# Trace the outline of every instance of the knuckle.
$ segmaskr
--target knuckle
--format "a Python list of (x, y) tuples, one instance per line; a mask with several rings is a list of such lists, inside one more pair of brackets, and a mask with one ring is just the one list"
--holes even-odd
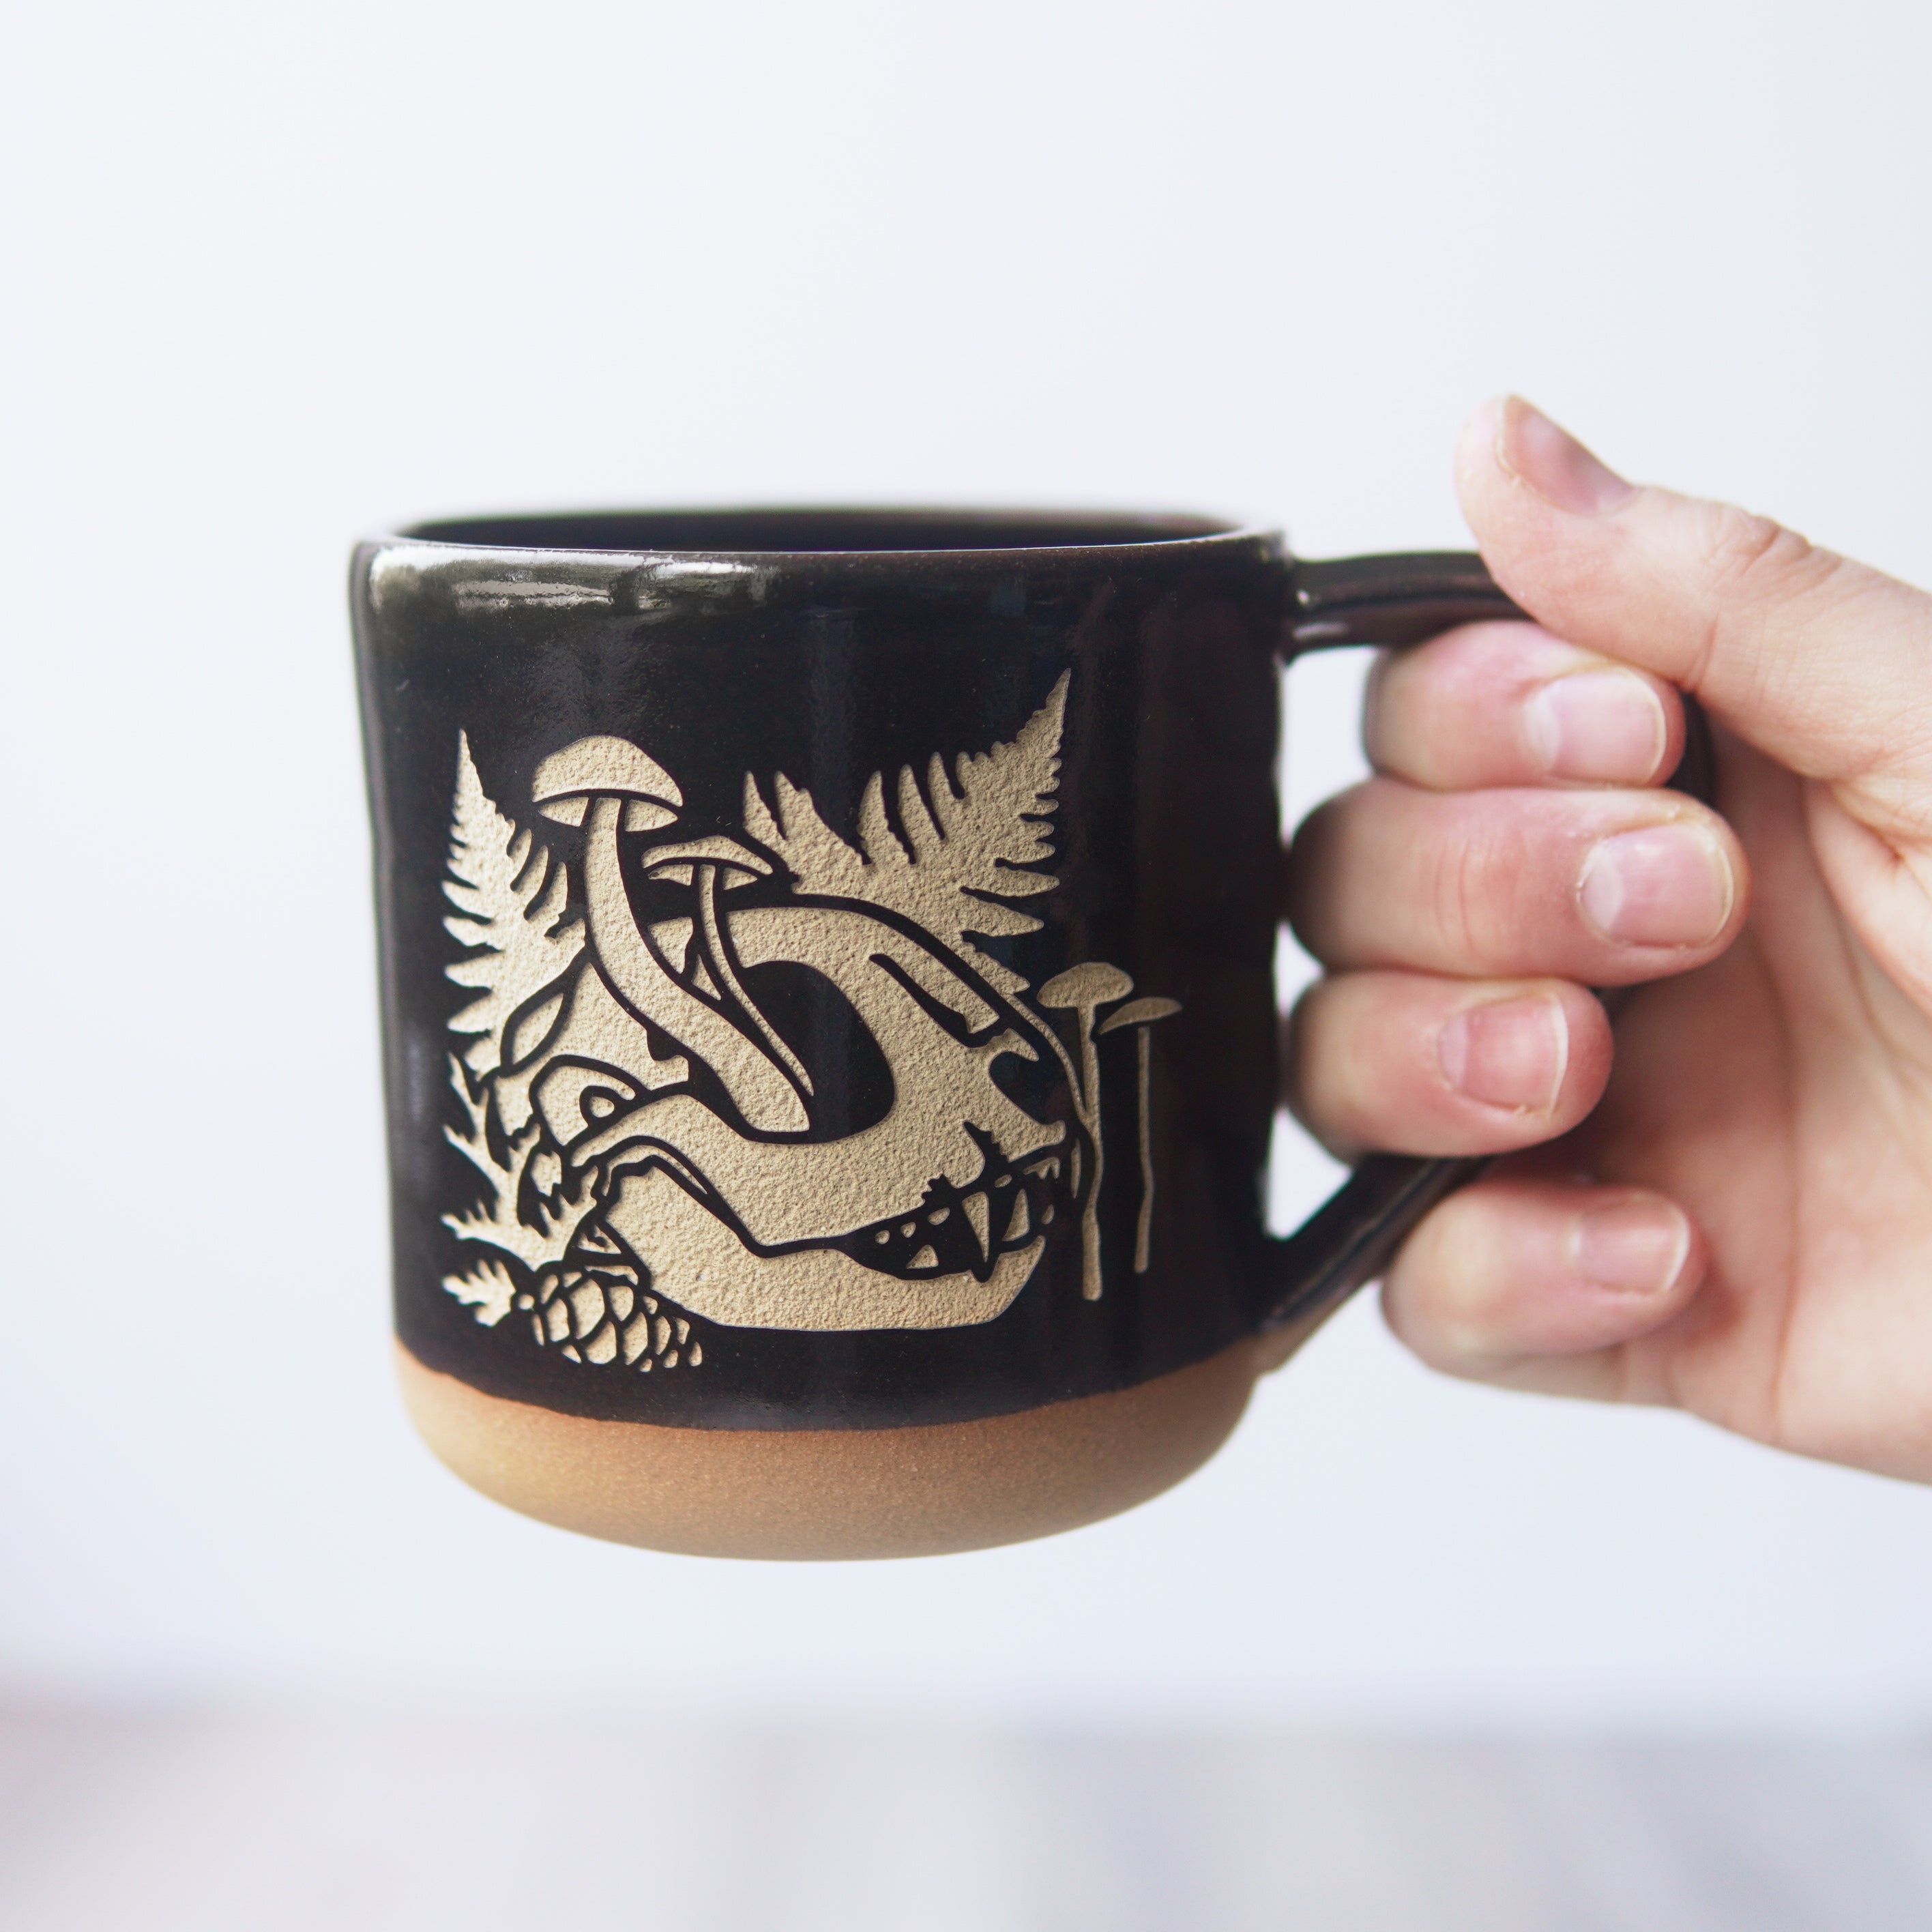
[[(1707, 502), (1699, 506), (1695, 551), (1710, 592), (1705, 633), (1685, 682), (1694, 689), (1701, 685), (1712, 662), (1733, 644), (1759, 640), (1778, 625), (1822, 615), (1849, 595), (1855, 596), (1862, 574), (1846, 560), (1772, 520), (1731, 505)], [(1747, 655), (1758, 701), (1763, 701), (1776, 681), (1804, 674), (1799, 657), (1753, 650)]]
[(1481, 866), (1470, 842), (1457, 839), (1440, 856), (1435, 870), (1431, 904), (1432, 920), (1439, 941), (1454, 957), (1466, 956), (1468, 951), (1474, 904), (1481, 890)]
[(1406, 1245), (1384, 1282), (1383, 1300), (1385, 1320), (1398, 1340), (1426, 1366), (1443, 1374), (1480, 1378), (1506, 1360), (1462, 1276), (1467, 1258), (1457, 1251), (1460, 1245), (1425, 1224)]
[(1288, 1019), (1280, 1060), (1277, 1103), (1324, 1148), (1342, 1159), (1358, 1157), (1365, 1144), (1360, 1133), (1360, 1110), (1350, 1076), (1354, 1070), (1347, 1056), (1336, 1053), (1332, 1027), (1322, 1024), (1320, 1005), (1305, 1000), (1298, 1004)]
[(1812, 587), (1828, 578), (1843, 561), (1774, 520), (1727, 503), (1702, 505), (1696, 538), (1698, 556), (1706, 575), (1730, 598), (1748, 602), (1775, 600)]
[(1516, 841), (1496, 827), (1466, 820), (1446, 841), (1439, 852), (1433, 880), (1432, 912), (1439, 940), (1450, 958), (1481, 965), (1491, 963), (1499, 909), (1506, 914), (1521, 867)]

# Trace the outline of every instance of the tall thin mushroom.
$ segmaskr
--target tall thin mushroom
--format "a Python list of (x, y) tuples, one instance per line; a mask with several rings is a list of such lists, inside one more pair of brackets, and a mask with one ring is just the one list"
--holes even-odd
[(1082, 1071), (1081, 1088), (1074, 1097), (1093, 1148), (1093, 1170), (1082, 1212), (1083, 1298), (1099, 1300), (1102, 1291), (1098, 1205), (1105, 1166), (1100, 1124), (1100, 1068), (1094, 1022), (1098, 1008), (1124, 998), (1133, 990), (1132, 978), (1117, 968), (1099, 961), (1076, 965), (1048, 980), (1036, 996), (1041, 1006), (1078, 1012)]
[(1096, 1037), (1129, 1026), (1137, 1028), (1138, 1128), (1142, 1187), (1137, 1225), (1134, 1272), (1144, 1274), (1150, 1266), (1152, 1217), (1155, 1188), (1150, 1131), (1150, 1025), (1181, 1010), (1180, 1003), (1170, 998), (1154, 996), (1136, 1000), (1114, 1012), (1096, 1029)]

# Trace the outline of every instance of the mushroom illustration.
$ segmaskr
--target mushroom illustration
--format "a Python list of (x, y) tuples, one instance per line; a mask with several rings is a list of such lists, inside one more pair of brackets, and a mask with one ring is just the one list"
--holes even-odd
[(721, 997), (728, 997), (757, 1030), (769, 1052), (784, 1064), (797, 1087), (807, 1096), (813, 1093), (812, 1082), (804, 1065), (749, 997), (738, 976), (716, 909), (716, 893), (771, 874), (770, 862), (736, 840), (720, 835), (699, 839), (653, 848), (646, 854), (645, 877), (694, 887), (698, 908), (697, 934), (700, 956)]
[(580, 739), (541, 761), (533, 778), (531, 800), (544, 816), (557, 823), (581, 827), (592, 800), (601, 797), (622, 801), (618, 816), (622, 830), (634, 832), (658, 829), (673, 824), (683, 802), (681, 790), (666, 772), (638, 746), (615, 736), (602, 735)]
[(770, 871), (769, 864), (734, 841), (704, 839), (649, 854), (650, 868), (696, 887), (698, 940), (721, 999), (734, 1003), (752, 1030), (746, 1030), (670, 974), (636, 925), (621, 872), (619, 833), (658, 830), (674, 824), (684, 800), (674, 780), (652, 759), (629, 741), (608, 735), (583, 737), (541, 761), (532, 782), (532, 802), (545, 817), (584, 831), (584, 874), (589, 934), (612, 989), (637, 1017), (652, 1022), (713, 1069), (748, 1125), (758, 1132), (803, 1132), (810, 1124), (802, 1095), (810, 1090), (802, 1067), (748, 998), (732, 968), (715, 903), (721, 874), (728, 886)]
[(1115, 1011), (1096, 1028), (1096, 1036), (1128, 1027), (1137, 1029), (1138, 1128), (1142, 1187), (1137, 1226), (1134, 1271), (1144, 1274), (1150, 1265), (1152, 1216), (1155, 1188), (1150, 1129), (1150, 1042), (1149, 1030), (1152, 1024), (1181, 1011), (1180, 1003), (1170, 998), (1154, 997), (1141, 998)]
[(1098, 1220), (1099, 1198), (1104, 1168), (1100, 1114), (1100, 1070), (1094, 1023), (1098, 1009), (1126, 996), (1134, 988), (1131, 978), (1117, 968), (1102, 962), (1088, 962), (1072, 968), (1048, 980), (1036, 996), (1042, 1007), (1077, 1011), (1081, 1054), (1081, 1078), (1075, 1101), (1093, 1148), (1094, 1169), (1082, 1214), (1083, 1298), (1098, 1300), (1102, 1294), (1101, 1256)]

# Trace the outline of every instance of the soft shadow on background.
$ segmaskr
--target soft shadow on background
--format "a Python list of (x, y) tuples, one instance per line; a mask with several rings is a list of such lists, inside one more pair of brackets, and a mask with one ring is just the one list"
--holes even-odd
[[(1522, 388), (1635, 474), (1744, 500), (1908, 578), (1932, 580), (1932, 129), (1922, 103), (1932, 28), (1912, 4), (1346, 4), (524, 5), (394, 1), (297, 10), (184, 3), (22, 10), (0, 70), (5, 620), (7, 1331), (0, 1366), (0, 1905), (19, 1926), (332, 1924), (454, 1924), (457, 1898), (578, 1898), (587, 1924), (904, 1924), (907, 1874), (953, 1873), (926, 1924), (1491, 1926), (1892, 1925), (1928, 1920), (1932, 1496), (1760, 1451), (1690, 1424), (1453, 1387), (1409, 1363), (1361, 1302), (1263, 1390), (1234, 1444), (1180, 1491), (1124, 1520), (1040, 1546), (901, 1566), (742, 1568), (610, 1550), (515, 1519), (459, 1488), (408, 1436), (389, 1384), (368, 861), (342, 586), (350, 541), (399, 520), (472, 509), (759, 500), (1014, 502), (1205, 508), (1283, 524), (1306, 555), (1462, 543), (1447, 470), (1456, 424), (1488, 392)], [(1291, 766), (1300, 806), (1352, 775), (1359, 661), (1297, 675)], [(1285, 1132), (1279, 1211), (1313, 1199), (1329, 1169)]]

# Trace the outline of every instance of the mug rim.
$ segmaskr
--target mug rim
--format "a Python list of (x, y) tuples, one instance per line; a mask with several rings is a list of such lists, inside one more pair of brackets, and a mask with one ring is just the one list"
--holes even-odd
[[(1090, 555), (1144, 558), (1281, 543), (1281, 532), (1260, 524), (1185, 512), (917, 505), (779, 504), (478, 514), (418, 521), (372, 539), (374, 547), (421, 546), (476, 557), (512, 553), (552, 558), (730, 560), (765, 565), (945, 560), (955, 564), (982, 560), (1005, 563), (1048, 557), (1064, 560)], [(887, 535), (936, 541), (880, 542)], [(830, 541), (845, 534), (862, 541)]]

